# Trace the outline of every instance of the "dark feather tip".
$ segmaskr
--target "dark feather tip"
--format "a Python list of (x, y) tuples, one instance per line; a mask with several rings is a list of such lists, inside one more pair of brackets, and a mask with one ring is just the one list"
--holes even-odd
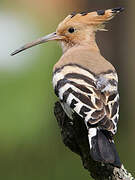
[(77, 13), (76, 12), (73, 12), (70, 14), (71, 16), (72, 19)]
[(104, 15), (105, 14), (105, 10), (97, 10), (97, 14), (100, 15)]
[(87, 15), (89, 13), (85, 12), (81, 12), (80, 14), (83, 16)]
[(110, 9), (112, 10), (112, 13), (118, 13), (124, 11), (124, 8), (122, 7), (118, 7)]

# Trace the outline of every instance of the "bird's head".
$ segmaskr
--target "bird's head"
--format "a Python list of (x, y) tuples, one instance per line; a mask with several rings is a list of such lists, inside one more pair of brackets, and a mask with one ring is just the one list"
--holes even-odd
[(114, 8), (106, 10), (100, 10), (88, 13), (83, 12), (81, 13), (73, 13), (67, 16), (58, 26), (55, 32), (45, 36), (23, 46), (19, 49), (13, 52), (11, 55), (14, 55), (29, 48), (39, 44), (54, 40), (61, 42), (62, 47), (65, 52), (67, 49), (72, 47), (76, 45), (86, 44), (90, 44), (93, 41), (95, 41), (95, 32), (99, 30), (100, 31), (105, 31), (105, 23), (110, 20), (117, 14), (123, 11), (125, 9), (123, 8), (117, 7), (119, 8)]

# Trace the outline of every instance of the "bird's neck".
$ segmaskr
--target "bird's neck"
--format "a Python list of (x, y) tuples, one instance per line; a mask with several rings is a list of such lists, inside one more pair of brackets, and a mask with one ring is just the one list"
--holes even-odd
[(98, 51), (99, 52), (100, 51), (97, 45), (95, 38), (95, 34), (92, 34), (92, 35), (88, 37), (85, 39), (81, 40), (76, 43), (69, 42), (63, 41), (60, 43), (63, 53), (63, 54), (67, 51), (73, 47), (83, 46), (90, 47), (88, 48), (92, 51)]

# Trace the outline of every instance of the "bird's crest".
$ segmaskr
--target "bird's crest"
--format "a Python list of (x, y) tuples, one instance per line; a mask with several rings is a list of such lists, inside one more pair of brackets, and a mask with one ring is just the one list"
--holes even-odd
[(119, 8), (115, 8), (104, 10), (99, 10), (92, 12), (88, 13), (86, 12), (76, 13), (74, 12), (67, 16), (59, 25), (59, 27), (62, 26), (70, 24), (79, 24), (77, 23), (85, 24), (85, 25), (93, 27), (95, 31), (100, 30), (100, 31), (104, 31), (105, 30), (104, 27), (104, 23), (112, 19), (115, 15), (124, 10), (124, 8), (118, 7)]

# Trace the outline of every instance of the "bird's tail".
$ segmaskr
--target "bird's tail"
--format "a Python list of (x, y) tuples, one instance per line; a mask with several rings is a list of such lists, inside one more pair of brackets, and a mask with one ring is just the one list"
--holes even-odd
[(120, 159), (116, 150), (114, 142), (108, 137), (107, 136), (104, 132), (105, 131), (100, 130), (96, 128), (91, 128), (90, 127), (88, 136), (90, 147), (90, 152), (92, 159), (99, 162), (108, 163), (114, 165), (116, 167), (121, 167), (122, 163), (121, 165)]

